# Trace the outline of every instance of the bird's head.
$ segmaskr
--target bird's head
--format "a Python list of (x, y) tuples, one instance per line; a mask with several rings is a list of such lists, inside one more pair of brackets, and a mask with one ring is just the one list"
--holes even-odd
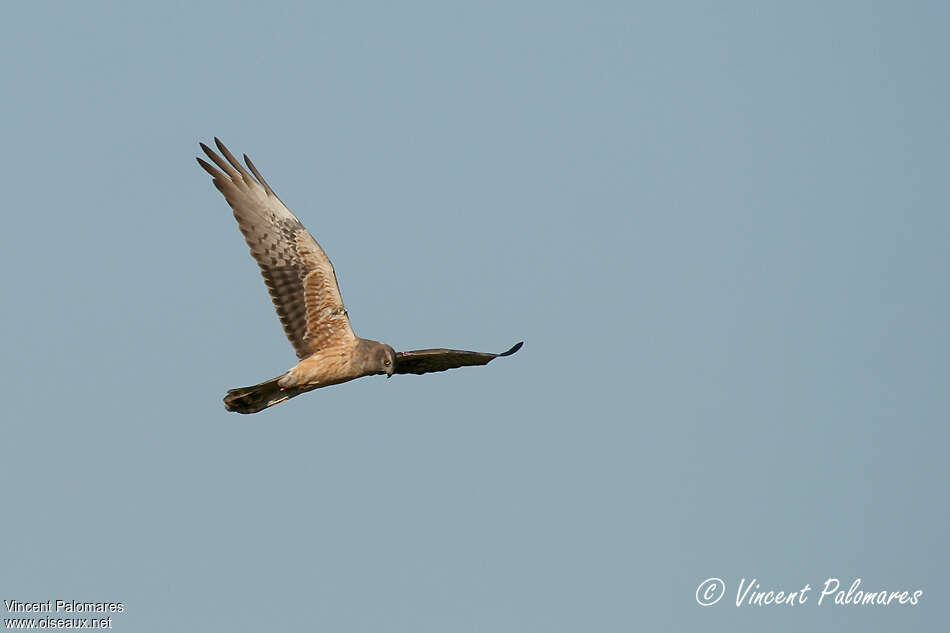
[(384, 344), (380, 359), (384, 372), (387, 376), (387, 378), (391, 378), (394, 372), (396, 362), (394, 349), (390, 346)]
[(396, 359), (396, 354), (394, 350), (390, 345), (373, 341), (368, 341), (364, 339), (364, 344), (368, 349), (365, 357), (367, 366), (366, 369), (369, 373), (382, 374), (386, 374), (388, 378), (394, 374)]

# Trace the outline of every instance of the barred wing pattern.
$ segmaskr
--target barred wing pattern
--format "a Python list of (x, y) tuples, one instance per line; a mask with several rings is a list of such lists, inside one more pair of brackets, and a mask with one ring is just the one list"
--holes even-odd
[(421, 374), (444, 371), (450, 369), (466, 366), (485, 365), (495, 358), (509, 356), (517, 352), (524, 345), (521, 341), (503, 353), (497, 354), (458, 350), (444, 349), (432, 349), (397, 352), (394, 373), (401, 374)]
[(322, 249), (297, 218), (280, 200), (245, 153), (246, 169), (216, 137), (215, 143), (223, 158), (201, 142), (201, 147), (214, 166), (198, 157), (197, 162), (213, 177), (213, 182), (231, 207), (252, 254), (258, 264), (286, 334), (300, 359), (306, 358), (316, 351), (356, 341), (344, 306), (332, 264)]

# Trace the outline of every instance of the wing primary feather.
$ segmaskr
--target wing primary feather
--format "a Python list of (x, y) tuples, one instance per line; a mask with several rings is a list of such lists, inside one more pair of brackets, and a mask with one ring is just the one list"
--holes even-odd
[(214, 140), (217, 147), (230, 164), (239, 172), (246, 182), (250, 183), (252, 179), (251, 175), (247, 171), (220, 140), (216, 136)]
[(265, 189), (269, 195), (276, 195), (273, 190), (266, 181), (260, 173), (247, 154), (244, 154), (243, 157), (248, 167), (259, 182)]
[(222, 178), (226, 178), (225, 174), (224, 174), (214, 167), (199, 157), (195, 157), (200, 166), (211, 175), (214, 179)]
[(216, 165), (233, 179), (236, 179), (240, 177), (239, 173), (223, 159), (206, 145), (203, 143), (199, 143), (200, 146), (205, 153)]
[(521, 341), (516, 344), (506, 351), (496, 355), (499, 357), (509, 356), (512, 355), (521, 349), (525, 341)]

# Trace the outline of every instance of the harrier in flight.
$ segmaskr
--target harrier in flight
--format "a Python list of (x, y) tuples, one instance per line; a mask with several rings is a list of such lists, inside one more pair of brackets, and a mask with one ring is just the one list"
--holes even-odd
[(521, 348), (523, 341), (500, 354), (444, 349), (431, 349), (397, 352), (389, 345), (357, 337), (351, 328), (332, 264), (320, 246), (295, 216), (280, 200), (245, 154), (246, 169), (216, 137), (215, 143), (223, 158), (203, 143), (201, 148), (214, 165), (198, 157), (197, 162), (212, 176), (214, 184), (229, 204), (253, 256), (258, 263), (286, 335), (295, 349), (300, 362), (280, 376), (254, 386), (229, 390), (223, 401), (227, 410), (246, 414), (255, 413), (308, 391), (370, 375), (421, 374), (466, 366), (483, 365), (500, 356), (510, 356)]

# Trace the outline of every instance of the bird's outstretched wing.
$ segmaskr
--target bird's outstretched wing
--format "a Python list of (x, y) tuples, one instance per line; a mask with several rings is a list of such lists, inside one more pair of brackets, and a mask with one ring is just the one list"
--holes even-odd
[(421, 374), (444, 371), (450, 369), (466, 366), (485, 365), (495, 358), (515, 354), (522, 346), (524, 342), (519, 342), (505, 352), (498, 354), (446, 349), (432, 349), (398, 352), (396, 356), (394, 373), (401, 374)]
[(198, 158), (198, 162), (213, 178), (213, 183), (224, 196), (231, 208), (253, 256), (258, 263), (282, 325), (299, 358), (303, 359), (318, 350), (351, 342), (356, 338), (351, 328), (331, 262), (319, 245), (294, 215), (279, 199), (248, 157), (244, 154), (247, 170), (216, 137), (215, 143), (223, 158), (201, 142), (200, 147), (215, 165)]

